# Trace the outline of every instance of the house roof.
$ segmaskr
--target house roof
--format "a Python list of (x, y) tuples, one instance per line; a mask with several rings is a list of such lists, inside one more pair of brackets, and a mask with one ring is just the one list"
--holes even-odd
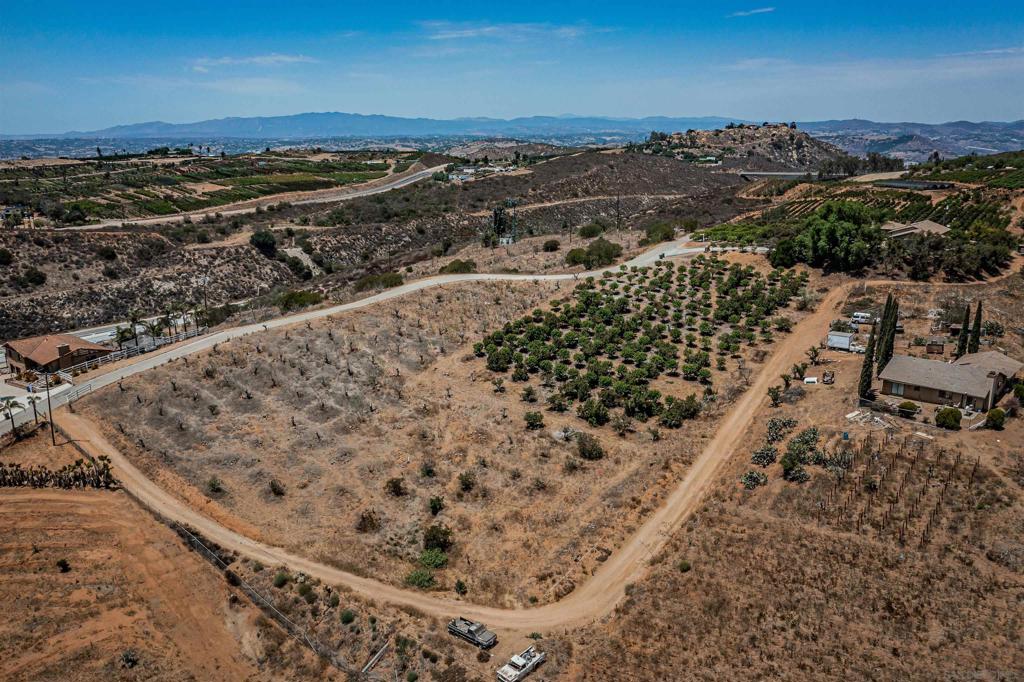
[(72, 352), (82, 350), (111, 351), (107, 347), (87, 341), (79, 337), (68, 334), (53, 334), (6, 342), (4, 346), (11, 349), (21, 356), (39, 365), (45, 365), (59, 359), (58, 346), (67, 345)]
[(891, 382), (918, 386), (976, 397), (985, 398), (990, 394), (991, 382), (987, 375), (987, 371), (976, 366), (952, 364), (908, 356), (894, 355), (879, 375), (880, 379)]
[(950, 228), (946, 226), (927, 219), (912, 223), (908, 227), (919, 233), (923, 232), (941, 235), (949, 232)]
[(980, 368), (986, 372), (993, 371), (997, 372), (1008, 378), (1012, 377), (1024, 367), (1024, 363), (1019, 362), (997, 351), (988, 351), (965, 355), (956, 360), (954, 364), (960, 366)]
[(909, 224), (904, 224), (897, 221), (888, 221), (881, 226), (881, 230), (891, 237), (899, 237), (908, 236), (914, 234), (931, 234), (942, 235), (949, 232), (950, 228), (930, 220), (922, 220)]

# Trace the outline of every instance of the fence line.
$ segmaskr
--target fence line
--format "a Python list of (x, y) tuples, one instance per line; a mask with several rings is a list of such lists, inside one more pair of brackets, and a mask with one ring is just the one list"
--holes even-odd
[(309, 636), (305, 630), (277, 609), (272, 602), (239, 576), (218, 554), (209, 548), (196, 536), (176, 521), (166, 520), (180, 537), (209, 561), (222, 570), (230, 584), (240, 587), (255, 604), (276, 621), (295, 639), (308, 647), (317, 655), (327, 660), (335, 667), (347, 673), (360, 673), (357, 669), (340, 660), (329, 650), (319, 642)]
[[(207, 331), (207, 327), (195, 329), (168, 336), (162, 336), (153, 338), (151, 343), (144, 346), (134, 346), (123, 348), (103, 356), (99, 357), (62, 369), (57, 370), (54, 374), (68, 384), (74, 385), (74, 376), (79, 373), (83, 373), (100, 366), (150, 352), (164, 346), (201, 335)], [(27, 387), (33, 392), (45, 391), (47, 376), (38, 379)]]

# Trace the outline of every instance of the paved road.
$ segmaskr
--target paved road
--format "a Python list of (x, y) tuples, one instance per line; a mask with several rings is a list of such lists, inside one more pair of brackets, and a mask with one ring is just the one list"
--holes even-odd
[[(297, 324), (370, 306), (429, 288), (462, 282), (479, 281), (550, 281), (583, 279), (589, 276), (598, 276), (605, 271), (617, 269), (617, 266), (584, 273), (537, 275), (521, 274), (482, 273), (441, 275), (413, 281), (359, 300), (326, 308), (317, 309), (260, 323), (236, 327), (200, 337), (165, 351), (157, 351), (139, 357), (135, 362), (75, 384), (77, 391), (90, 391), (99, 389), (181, 357), (197, 353), (229, 340), (271, 329)], [(648, 265), (662, 258), (704, 252), (704, 247), (684, 247), (689, 235), (678, 240), (661, 244), (627, 262), (627, 266)], [(52, 397), (54, 409), (67, 403), (69, 395), (75, 395), (76, 390)], [(32, 420), (31, 409), (15, 413), (15, 422), (20, 425)], [(107, 333), (117, 325), (75, 332), (79, 335), (93, 335)], [(10, 431), (10, 421), (0, 421), (0, 434)]]
[(232, 208), (232, 204), (195, 211), (156, 217), (124, 220), (112, 219), (93, 224), (61, 228), (65, 230), (84, 231), (109, 229), (129, 225), (151, 225), (183, 221), (186, 217), (193, 220), (199, 220), (208, 215), (216, 213), (226, 216), (246, 214), (255, 212), (257, 206), (261, 207), (287, 200), (294, 205), (306, 205), (344, 201), (356, 198), (369, 196), (401, 188), (428, 178), (446, 167), (442, 165), (397, 176), (377, 185), (368, 187), (344, 188), (270, 196), (261, 199), (245, 201), (242, 208)]

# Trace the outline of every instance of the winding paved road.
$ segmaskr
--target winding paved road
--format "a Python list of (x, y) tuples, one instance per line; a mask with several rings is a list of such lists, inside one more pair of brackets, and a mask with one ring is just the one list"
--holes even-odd
[(223, 216), (229, 216), (253, 213), (257, 208), (286, 201), (294, 205), (305, 205), (343, 201), (377, 194), (401, 188), (428, 178), (446, 167), (442, 165), (416, 171), (403, 173), (383, 178), (378, 185), (375, 180), (353, 188), (337, 188), (280, 194), (188, 212), (159, 216), (124, 220), (112, 219), (92, 224), (62, 228), (63, 230), (88, 231), (119, 227), (162, 224), (182, 221), (186, 218), (197, 220), (214, 213), (219, 213)]

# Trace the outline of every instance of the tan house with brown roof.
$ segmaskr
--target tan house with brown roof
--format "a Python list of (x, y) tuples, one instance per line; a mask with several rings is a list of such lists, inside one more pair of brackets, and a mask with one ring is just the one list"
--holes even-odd
[(909, 400), (962, 407), (969, 407), (978, 411), (986, 411), (992, 408), (1010, 387), (1012, 378), (1020, 371), (1024, 364), (995, 351), (964, 355), (953, 363), (948, 363), (907, 356), (893, 356), (879, 376), (882, 381), (881, 393)]
[(87, 341), (76, 336), (67, 334), (53, 334), (7, 342), (4, 346), (8, 365), (16, 375), (26, 371), (45, 372), (55, 372), (110, 353), (113, 349)]

